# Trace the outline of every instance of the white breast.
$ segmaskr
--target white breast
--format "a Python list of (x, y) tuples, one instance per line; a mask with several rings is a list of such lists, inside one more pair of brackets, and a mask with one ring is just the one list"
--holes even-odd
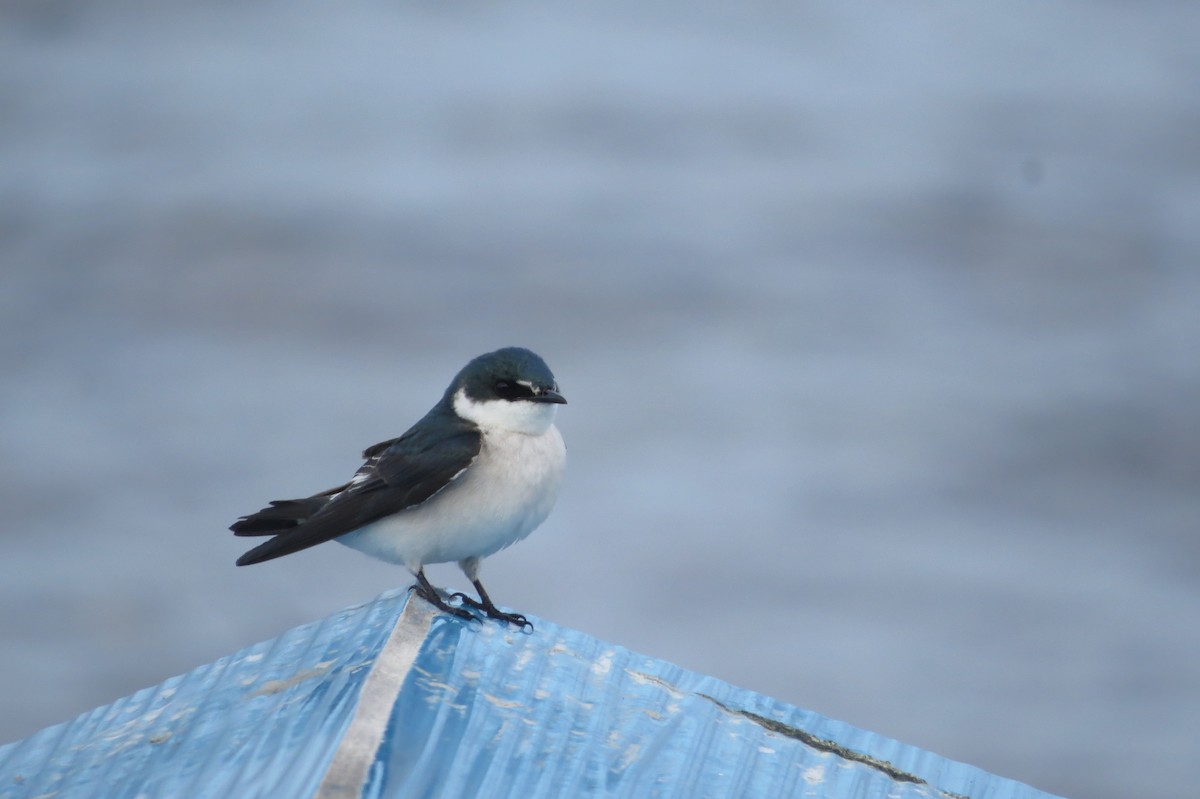
[(558, 429), (551, 423), (536, 434), (484, 428), (480, 453), (465, 472), (442, 491), (420, 505), (337, 538), (342, 543), (386, 561), (402, 564), (414, 573), (426, 564), (486, 557), (526, 537), (547, 518), (557, 498), (565, 469), (565, 447)]

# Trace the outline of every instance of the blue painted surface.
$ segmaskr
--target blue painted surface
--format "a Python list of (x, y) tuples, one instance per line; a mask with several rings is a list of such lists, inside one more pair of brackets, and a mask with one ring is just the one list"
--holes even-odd
[[(554, 625), (541, 619), (533, 636), (491, 624), (482, 627), (442, 618), (435, 621), (412, 677), (399, 698), (366, 795), (382, 797), (422, 796), (523, 797), (595, 796), (662, 797), (971, 797), (975, 799), (1044, 799), (1048, 794), (944, 758)], [(813, 747), (793, 736), (797, 730), (882, 760), (928, 784), (898, 781), (881, 770)]]
[[(395, 704), (363, 795), (374, 797), (555, 797), (568, 796), (697, 797), (971, 797), (975, 799), (1040, 799), (1049, 796), (1025, 786), (632, 652), (539, 619), (532, 635), (493, 623), (481, 625), (437, 616)], [(359, 690), (405, 603), (407, 592), (397, 592), (288, 633), (0, 750), (0, 796), (9, 797), (296, 797), (313, 796), (352, 716)], [(837, 745), (877, 760), (872, 764), (831, 751)]]
[(404, 596), (393, 596), (336, 614), (182, 675), (0, 749), (0, 795), (3, 799), (97, 797), (171, 797), (298, 797), (312, 795), (354, 708), (359, 688), (403, 604)]

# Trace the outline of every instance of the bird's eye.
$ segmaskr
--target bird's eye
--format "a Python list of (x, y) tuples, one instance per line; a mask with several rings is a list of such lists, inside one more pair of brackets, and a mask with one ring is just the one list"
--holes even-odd
[(510, 400), (517, 398), (520, 394), (521, 386), (511, 381), (501, 379), (494, 382), (494, 389), (497, 396), (503, 399)]
[(495, 393), (498, 397), (508, 400), (514, 400), (534, 395), (532, 389), (527, 385), (522, 383), (504, 379), (498, 379), (493, 384)]

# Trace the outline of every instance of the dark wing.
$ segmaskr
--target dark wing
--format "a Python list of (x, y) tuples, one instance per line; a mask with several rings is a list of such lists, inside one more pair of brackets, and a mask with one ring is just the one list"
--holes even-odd
[(374, 445), (363, 453), (366, 461), (349, 483), (305, 499), (276, 501), (257, 513), (239, 519), (230, 529), (237, 535), (274, 535), (272, 539), (248, 551), (238, 559), (237, 565), (242, 566), (277, 558), (327, 541), (427, 500), (458, 477), (473, 461), (480, 449), (482, 435), (474, 425), (449, 414), (428, 425), (419, 423), (401, 437)]

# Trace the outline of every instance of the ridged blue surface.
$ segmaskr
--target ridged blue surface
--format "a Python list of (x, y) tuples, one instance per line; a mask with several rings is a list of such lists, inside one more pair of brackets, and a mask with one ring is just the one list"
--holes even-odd
[(159, 798), (301, 797), (312, 795), (354, 709), (361, 684), (403, 607), (404, 593), (347, 610), (231, 655), (0, 749), (0, 797), (10, 799), (103, 797), (109, 799)]
[[(373, 797), (568, 797), (591, 796), (654, 797), (971, 797), (975, 799), (1045, 799), (1048, 795), (1020, 784), (730, 685), (539, 620), (536, 633), (530, 636), (496, 624), (475, 625), (439, 618), (397, 703), (366, 794)], [(812, 736), (881, 760), (925, 784), (889, 776), (886, 764), (870, 765), (833, 754)]]
[[(532, 635), (494, 623), (468, 623), (436, 617), (395, 705), (363, 795), (374, 797), (843, 797), (971, 797), (975, 799), (1044, 799), (1047, 795), (1025, 786), (553, 625), (538, 619)], [(400, 591), (309, 625), (0, 749), (0, 797), (302, 797), (313, 795), (352, 717), (359, 690), (404, 605), (408, 593)]]

